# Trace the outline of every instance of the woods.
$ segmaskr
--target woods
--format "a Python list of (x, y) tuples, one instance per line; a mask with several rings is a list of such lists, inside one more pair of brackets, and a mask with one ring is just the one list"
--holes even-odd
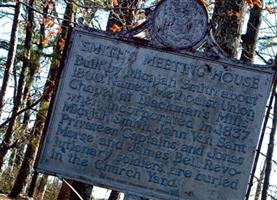
[[(41, 1), (33, 0), (0, 0), (0, 19), (1, 25), (9, 28), (4, 35), (4, 30), (0, 30), (0, 166), (0, 192), (11, 198), (15, 199), (21, 196), (37, 199), (85, 199), (100, 199), (117, 200), (122, 199), (121, 191), (108, 190), (101, 193), (102, 197), (97, 197), (99, 189), (94, 186), (74, 180), (40, 174), (36, 171), (39, 150), (45, 137), (45, 127), (48, 123), (47, 116), (51, 111), (54, 99), (61, 76), (63, 57), (68, 47), (68, 40), (73, 27), (85, 26), (115, 34), (124, 31), (129, 31), (138, 26), (150, 17), (155, 7), (160, 1), (148, 0), (111, 0), (107, 1), (99, 0), (45, 0)], [(247, 63), (271, 64), (276, 57), (277, 49), (277, 35), (276, 16), (277, 2), (269, 0), (241, 0), (237, 1), (221, 0), (205, 0), (204, 3), (208, 11), (214, 38), (230, 58), (235, 58)], [(276, 180), (276, 165), (274, 147), (277, 111), (276, 106), (276, 99), (273, 104), (268, 106), (271, 110), (266, 130), (259, 162), (254, 178), (249, 199), (262, 200), (277, 199), (277, 189), (273, 176)], [(146, 39), (150, 38), (151, 31), (146, 30), (140, 37)], [(200, 51), (206, 48), (205, 44), (200, 47)], [(275, 100), (277, 91), (272, 92)]]

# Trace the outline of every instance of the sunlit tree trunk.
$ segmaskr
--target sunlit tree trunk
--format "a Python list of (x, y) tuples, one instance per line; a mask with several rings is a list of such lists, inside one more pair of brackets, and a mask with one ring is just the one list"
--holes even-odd
[(247, 25), (247, 32), (241, 37), (242, 41), (242, 52), (241, 57), (240, 59), (246, 62), (253, 62), (254, 54), (255, 56), (255, 49), (258, 37), (258, 34), (261, 23), (261, 16), (262, 8), (259, 7), (255, 5), (254, 6), (250, 11), (250, 14), (249, 19)]
[(214, 32), (214, 36), (217, 42), (221, 47), (224, 51), (232, 57), (237, 57), (238, 51), (238, 49), (240, 45), (240, 41), (241, 37), (240, 36), (242, 28), (242, 24), (244, 19), (245, 11), (245, 1), (243, 0), (232, 1), (228, 0), (215, 0), (215, 4), (214, 11), (212, 19), (212, 23), (214, 24), (216, 28)]
[(13, 149), (11, 152), (11, 155), (9, 157), (8, 168), (7, 166), (6, 171), (9, 175), (13, 175), (12, 174), (14, 171), (15, 165), (15, 161), (16, 157), (17, 149)]
[(36, 191), (35, 199), (38, 200), (43, 200), (47, 185), (48, 177), (47, 175), (43, 175), (40, 180)]

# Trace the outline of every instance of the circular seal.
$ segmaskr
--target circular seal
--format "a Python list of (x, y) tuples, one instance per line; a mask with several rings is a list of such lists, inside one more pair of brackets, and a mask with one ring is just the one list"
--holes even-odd
[(154, 12), (154, 16), (152, 28), (153, 35), (159, 43), (167, 47), (180, 49), (184, 49), (189, 48), (194, 46), (204, 38), (207, 32), (208, 28), (208, 16), (207, 11), (205, 7), (200, 0), (163, 0), (159, 4)]

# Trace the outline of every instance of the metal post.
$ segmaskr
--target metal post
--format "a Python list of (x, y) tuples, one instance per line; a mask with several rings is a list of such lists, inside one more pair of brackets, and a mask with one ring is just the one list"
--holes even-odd
[(273, 80), (273, 85), (270, 98), (269, 100), (268, 107), (266, 112), (264, 121), (260, 137), (258, 143), (255, 156), (254, 162), (252, 168), (250, 177), (247, 190), (245, 197), (245, 200), (248, 200), (249, 198), (251, 189), (253, 185), (253, 181), (255, 173), (257, 166), (258, 161), (261, 148), (265, 133), (269, 117), (271, 109), (272, 109), (274, 95), (275, 93), (277, 81), (277, 74), (275, 74)]

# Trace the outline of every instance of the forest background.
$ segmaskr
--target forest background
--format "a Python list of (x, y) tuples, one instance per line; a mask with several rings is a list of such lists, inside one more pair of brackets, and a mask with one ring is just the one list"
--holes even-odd
[[(24, 0), (18, 1), (0, 0), (0, 135), (0, 192), (12, 198), (25, 197), (33, 197), (37, 199), (80, 199), (67, 185), (71, 185), (84, 199), (103, 199), (116, 200), (123, 197), (119, 192), (101, 188), (71, 180), (62, 181), (58, 178), (36, 173), (33, 167), (37, 159), (37, 154), (50, 102), (55, 91), (61, 58), (70, 27), (81, 25), (112, 32), (128, 31), (137, 26), (147, 19), (159, 1), (155, 0)], [(246, 63), (273, 64), (277, 51), (277, 2), (273, 0), (205, 0), (204, 3), (208, 10), (211, 23), (214, 27), (214, 36), (216, 40), (229, 56), (239, 59)], [(275, 145), (274, 139), (276, 126), (276, 107), (269, 105), (271, 109), (256, 171), (249, 199), (277, 199), (277, 175), (276, 154), (273, 150)], [(142, 36), (147, 38), (147, 32)], [(272, 95), (276, 97), (276, 90)]]

